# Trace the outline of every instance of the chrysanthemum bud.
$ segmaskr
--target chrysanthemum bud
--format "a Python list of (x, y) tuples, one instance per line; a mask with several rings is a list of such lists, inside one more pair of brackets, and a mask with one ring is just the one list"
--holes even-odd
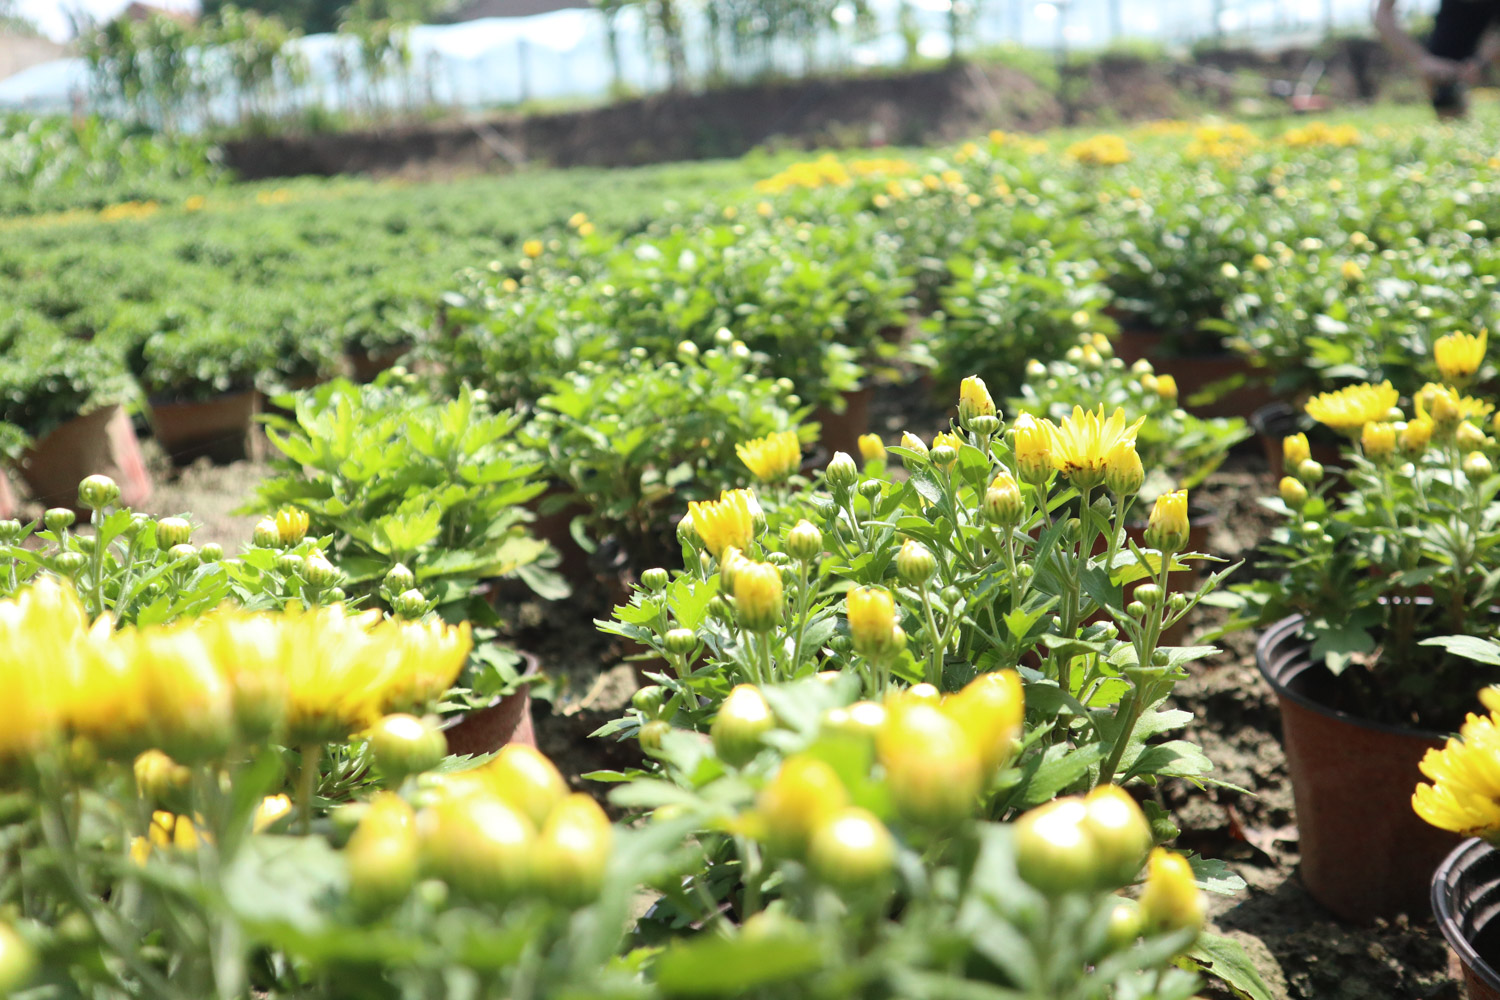
[(896, 558), (897, 571), (902, 581), (911, 586), (920, 586), (932, 577), (937, 569), (936, 561), (930, 550), (920, 542), (908, 538), (902, 545)]
[(79, 504), (91, 510), (101, 510), (117, 502), (120, 496), (120, 488), (113, 479), (105, 475), (95, 474), (87, 477), (80, 483), (78, 492)]
[(826, 481), (832, 490), (839, 491), (846, 491), (855, 485), (859, 478), (859, 471), (853, 460), (847, 453), (841, 451), (835, 453), (829, 462), (825, 472)]
[(20, 522), (14, 519), (2, 519), (0, 523), (0, 545), (12, 545), (18, 542), (24, 533), (24, 529)]
[(1201, 928), (1206, 917), (1201, 894), (1196, 885), (1190, 865), (1182, 855), (1170, 852), (1158, 847), (1150, 853), (1148, 874), (1140, 899), (1140, 912), (1143, 923), (1148, 931), (1174, 931)]
[(886, 448), (878, 434), (868, 433), (859, 437), (857, 443), (862, 459), (867, 462), (884, 460), (887, 456)]
[(735, 567), (733, 577), (733, 589), (737, 614), (740, 625), (748, 631), (765, 632), (776, 626), (782, 620), (784, 609), (783, 584), (780, 571), (771, 564), (742, 560)]
[(1284, 476), (1279, 483), (1279, 489), (1280, 497), (1287, 506), (1293, 510), (1301, 510), (1307, 502), (1309, 495), (1307, 490), (1303, 483), (1294, 477)]
[(361, 913), (372, 914), (394, 905), (405, 898), (415, 883), (420, 865), (420, 847), (415, 814), (401, 798), (389, 792), (379, 792), (374, 795), (344, 850), (344, 857), (349, 873), (349, 890), (351, 902)]
[(957, 458), (958, 452), (951, 446), (944, 444), (935, 444), (929, 452), (929, 458), (934, 465), (940, 468), (946, 469), (952, 466)]
[(1486, 442), (1486, 437), (1483, 431), (1468, 421), (1460, 422), (1455, 432), (1455, 441), (1459, 448), (1466, 451), (1473, 450), (1483, 447)]
[(42, 517), (42, 523), (48, 531), (65, 531), (73, 526), (73, 522), (78, 521), (78, 516), (66, 507), (50, 507)]
[(808, 849), (808, 863), (815, 875), (824, 882), (847, 892), (855, 892), (879, 885), (887, 879), (894, 868), (896, 851), (894, 839), (881, 821), (867, 810), (856, 807), (847, 807), (826, 817), (812, 833)]
[(52, 559), (51, 564), (54, 570), (64, 577), (74, 578), (88, 565), (88, 559), (82, 552), (69, 550), (57, 553)]
[(1399, 442), (1402, 453), (1412, 458), (1419, 455), (1427, 449), (1434, 431), (1434, 427), (1431, 420), (1424, 418), (1417, 418), (1408, 422), (1399, 435)]
[(810, 562), (818, 557), (823, 552), (823, 540), (820, 528), (803, 518), (788, 533), (785, 545), (787, 553), (799, 561)]
[(159, 750), (151, 749), (138, 755), (133, 764), (133, 771), (138, 791), (141, 797), (154, 807), (178, 808), (182, 804), (179, 800), (186, 793), (193, 774), (190, 769), (174, 761), (166, 754)]
[(1365, 456), (1374, 461), (1380, 461), (1388, 457), (1394, 452), (1396, 444), (1396, 427), (1390, 422), (1371, 422), (1364, 425), (1361, 431), (1361, 446)]
[(0, 996), (9, 996), (20, 991), (30, 983), (37, 969), (38, 961), (33, 947), (7, 923), (0, 921)]
[(678, 656), (686, 656), (692, 654), (697, 646), (697, 636), (693, 630), (684, 628), (675, 628), (668, 631), (663, 638), (664, 647), (668, 653)]
[(1085, 824), (1088, 814), (1082, 798), (1069, 796), (1035, 808), (1022, 815), (1015, 823), (1016, 864), (1019, 874), (1031, 886), (1050, 896), (1094, 890), (1098, 883), (1098, 850)]
[(447, 741), (442, 731), (430, 722), (409, 714), (392, 714), (381, 718), (371, 729), (368, 735), (371, 749), (378, 767), (393, 783), (398, 784), (407, 776), (424, 773), (437, 766), (447, 754)]
[(1162, 374), (1157, 376), (1154, 391), (1160, 398), (1170, 401), (1176, 400), (1178, 396), (1178, 387), (1172, 374)]
[(1054, 471), (1051, 450), (1051, 437), (1046, 426), (1028, 414), (1022, 414), (1015, 422), (1012, 446), (1021, 479), (1038, 487), (1048, 481)]
[(1295, 470), (1301, 463), (1310, 459), (1311, 455), (1309, 442), (1305, 433), (1300, 433), (1283, 438), (1282, 443), (1283, 467), (1289, 470)]
[(846, 596), (846, 615), (855, 651), (870, 658), (878, 658), (892, 651), (897, 620), (893, 596), (884, 588), (858, 587), (849, 591)]
[(308, 554), (303, 567), (303, 575), (309, 584), (318, 588), (326, 588), (342, 582), (343, 576), (342, 572), (328, 560), (323, 552), (316, 550)]
[(196, 547), (188, 543), (181, 543), (172, 546), (168, 552), (168, 556), (172, 563), (183, 569), (195, 567), (199, 564), (199, 554)]
[(252, 540), (255, 546), (265, 548), (278, 547), (280, 543), (280, 535), (274, 520), (270, 518), (262, 518), (256, 524), (253, 531)]
[(506, 900), (519, 894), (530, 880), (536, 827), (525, 815), (497, 797), (481, 793), (448, 795), (419, 813), (416, 822), (420, 843), (421, 868), (430, 876), (444, 880), (452, 891), (483, 900)]
[(1144, 603), (1149, 608), (1159, 607), (1164, 599), (1164, 594), (1160, 586), (1152, 583), (1143, 583), (1135, 589), (1134, 599)]
[(983, 776), (988, 777), (1010, 757), (1017, 739), (1021, 736), (1024, 719), (1024, 693), (1019, 675), (1013, 669), (980, 674), (959, 692), (942, 699), (939, 707), (943, 714), (956, 722), (979, 752)]
[(1109, 491), (1119, 497), (1129, 496), (1137, 492), (1145, 481), (1145, 470), (1133, 440), (1122, 440), (1113, 447), (1105, 457), (1104, 470), (1104, 482)]
[(546, 898), (566, 906), (581, 906), (596, 898), (602, 888), (613, 841), (613, 829), (603, 810), (590, 795), (575, 793), (568, 796), (553, 809), (541, 830), (533, 851), (533, 875), (536, 886)]
[(1158, 497), (1149, 519), (1145, 534), (1147, 545), (1166, 553), (1180, 552), (1186, 547), (1190, 528), (1188, 515), (1187, 494), (1184, 489), (1167, 493)]
[(959, 417), (960, 424), (970, 430), (969, 422), (976, 416), (993, 417), (997, 415), (997, 408), (983, 380), (976, 375), (964, 378), (960, 386)]
[(640, 580), (644, 589), (650, 593), (659, 593), (667, 587), (670, 581), (670, 575), (666, 569), (659, 567), (651, 567), (642, 572)]
[(902, 433), (901, 444), (902, 447), (915, 453), (924, 458), (928, 457), (928, 447), (917, 436), (908, 431)]
[(720, 759), (736, 767), (742, 767), (755, 757), (761, 747), (761, 737), (774, 727), (774, 715), (764, 697), (754, 685), (742, 684), (733, 688), (723, 703), (710, 729), (713, 744)]
[(1297, 476), (1304, 484), (1313, 485), (1321, 481), (1325, 473), (1323, 465), (1313, 459), (1307, 459), (1300, 463), (1295, 470)]
[(987, 520), (1003, 527), (1012, 527), (1019, 524), (1024, 514), (1024, 501), (1017, 483), (1009, 473), (1001, 472), (990, 484), (984, 495), (983, 504), (983, 511)]
[(431, 606), (429, 601), (419, 590), (409, 589), (393, 597), (391, 604), (391, 611), (399, 617), (412, 620), (420, 618), (427, 613)]
[(308, 512), (298, 508), (283, 508), (276, 513), (274, 520), (281, 545), (290, 547), (297, 544), (305, 537), (309, 528), (310, 520)]
[(217, 543), (210, 542), (203, 545), (199, 550), (201, 562), (208, 564), (217, 563), (223, 559), (223, 548)]
[(775, 776), (761, 791), (757, 800), (757, 809), (765, 821), (768, 846), (774, 854), (786, 857), (799, 857), (805, 852), (812, 835), (825, 821), (848, 803), (848, 794), (837, 774), (826, 762), (810, 756), (796, 755), (786, 759)]
[(305, 561), (303, 557), (294, 553), (281, 553), (276, 556), (274, 563), (277, 572), (286, 577), (300, 576)]
[(1491, 462), (1482, 452), (1474, 451), (1464, 457), (1462, 467), (1465, 474), (1471, 481), (1479, 481), (1487, 478), (1494, 472)]
[(1102, 889), (1118, 888), (1134, 880), (1153, 844), (1151, 828), (1142, 810), (1133, 798), (1120, 787), (1110, 784), (1097, 787), (1084, 798), (1085, 814), (1083, 825), (1094, 841), (1099, 880), (1097, 886)]
[(645, 753), (655, 755), (661, 751), (665, 737), (671, 730), (670, 724), (663, 720), (657, 719), (644, 723), (638, 732), (637, 737), (640, 747)]
[(1365, 276), (1362, 267), (1355, 261), (1351, 260), (1346, 260), (1341, 266), (1340, 272), (1343, 279), (1350, 284), (1355, 284), (1361, 282)]
[(999, 417), (981, 415), (971, 418), (966, 428), (975, 434), (987, 437), (993, 435), (999, 430), (1000, 422)]
[(877, 737), (877, 754), (884, 769), (893, 804), (904, 820), (921, 825), (944, 829), (972, 814), (985, 778), (981, 753), (959, 724), (931, 704), (907, 701), (898, 703), (890, 710), (886, 724)]

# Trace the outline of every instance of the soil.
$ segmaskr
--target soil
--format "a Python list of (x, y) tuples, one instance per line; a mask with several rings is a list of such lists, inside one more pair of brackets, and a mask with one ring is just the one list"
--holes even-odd
[[(1214, 928), (1242, 942), (1278, 1000), (1458, 1000), (1462, 991), (1449, 974), (1447, 947), (1426, 912), (1362, 927), (1341, 923), (1307, 896), (1297, 877), (1298, 845), (1292, 796), (1281, 746), (1275, 698), (1254, 667), (1254, 635), (1240, 631), (1217, 640), (1224, 652), (1199, 664), (1190, 680), (1179, 685), (1175, 701), (1196, 716), (1185, 737), (1202, 746), (1222, 779), (1250, 792), (1168, 783), (1159, 792), (1181, 829), (1179, 847), (1226, 860), (1248, 885), (1238, 896), (1210, 898)], [(608, 608), (611, 595), (599, 587), (565, 602), (513, 601), (504, 610), (511, 640), (540, 657), (549, 684), (533, 708), (540, 749), (555, 761), (574, 787), (602, 797), (610, 787), (580, 777), (593, 770), (625, 768), (642, 760), (636, 743), (589, 738), (592, 732), (621, 713), (638, 684), (636, 668), (619, 640), (596, 631), (592, 622)], [(217, 467), (204, 463), (160, 476), (149, 509), (161, 514), (191, 511), (200, 527), (195, 539), (218, 541), (232, 552), (247, 540), (254, 519), (231, 512), (248, 498), (266, 466), (243, 462)], [(1255, 498), (1274, 493), (1274, 481), (1257, 441), (1247, 442), (1194, 496), (1223, 515), (1209, 540), (1209, 549), (1234, 561), (1246, 557), (1271, 523)], [(935, 408), (922, 414), (875, 411), (871, 424), (886, 437), (908, 425), (922, 432), (945, 418)], [(1195, 625), (1196, 636), (1210, 632), (1224, 613), (1204, 608)], [(1220, 985), (1210, 984), (1201, 995), (1219, 1000), (1234, 996)]]

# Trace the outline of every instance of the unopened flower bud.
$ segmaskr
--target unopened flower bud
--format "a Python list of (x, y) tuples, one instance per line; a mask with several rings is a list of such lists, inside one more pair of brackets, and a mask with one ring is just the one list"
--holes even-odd
[(887, 456), (886, 449), (880, 437), (872, 432), (859, 436), (857, 443), (862, 459), (868, 462), (884, 460)]
[(656, 567), (651, 567), (642, 572), (640, 580), (643, 587), (650, 593), (659, 593), (666, 589), (670, 581), (670, 576), (666, 568)]
[(1140, 914), (1147, 931), (1173, 931), (1202, 928), (1205, 917), (1204, 905), (1190, 866), (1184, 856), (1155, 847), (1150, 854), (1148, 874), (1140, 899)]
[(716, 752), (721, 759), (735, 767), (741, 767), (750, 762), (760, 750), (762, 737), (774, 727), (774, 716), (762, 693), (754, 685), (742, 684), (734, 688), (725, 699), (711, 726), (710, 734)]
[(893, 598), (890, 592), (882, 588), (860, 587), (849, 591), (846, 596), (846, 615), (855, 651), (867, 657), (877, 658), (892, 651), (897, 620)]
[(88, 559), (82, 552), (69, 550), (57, 553), (51, 560), (51, 564), (54, 570), (61, 575), (70, 578), (76, 577), (88, 565)]
[(1487, 478), (1494, 472), (1491, 462), (1482, 452), (1474, 451), (1464, 457), (1462, 467), (1465, 474), (1471, 481), (1479, 481)]
[(1119, 498), (1135, 494), (1141, 487), (1145, 479), (1145, 472), (1142, 461), (1133, 441), (1125, 440), (1116, 444), (1105, 457), (1104, 468), (1104, 482), (1109, 491)]
[(880, 497), (884, 490), (884, 485), (882, 481), (877, 479), (868, 479), (861, 482), (857, 488), (859, 494), (872, 503)]
[(1321, 481), (1325, 473), (1323, 465), (1313, 459), (1306, 459), (1296, 467), (1296, 475), (1304, 484), (1313, 485)]
[(322, 597), (325, 602), (331, 604), (344, 602), (347, 597), (346, 592), (340, 587), (331, 587), (323, 591)]
[(533, 851), (532, 876), (534, 883), (546, 899), (567, 906), (582, 906), (596, 898), (602, 889), (613, 842), (613, 829), (604, 811), (592, 797), (583, 793), (575, 793), (568, 796), (554, 808), (542, 827)]
[(307, 557), (304, 564), (304, 578), (313, 586), (319, 588), (326, 588), (341, 582), (343, 575), (341, 571), (328, 560), (325, 554), (320, 551), (313, 551)]
[(1305, 485), (1299, 480), (1291, 476), (1284, 476), (1279, 483), (1279, 492), (1282, 500), (1291, 510), (1301, 510), (1307, 502), (1309, 495)]
[(255, 525), (252, 537), (253, 544), (258, 547), (267, 548), (280, 546), (280, 536), (274, 520), (270, 518), (262, 518)]
[(988, 437), (999, 431), (1000, 423), (999, 417), (980, 415), (970, 419), (966, 425), (967, 429), (978, 435)]
[(379, 792), (373, 796), (343, 852), (348, 871), (350, 900), (361, 914), (372, 915), (404, 900), (416, 882), (419, 870), (421, 853), (415, 814), (399, 796), (389, 792)]
[(964, 378), (960, 386), (959, 423), (967, 429), (976, 430), (970, 426), (970, 421), (977, 416), (993, 417), (997, 416), (997, 408), (983, 380), (976, 375)]
[(853, 460), (847, 453), (841, 451), (835, 453), (828, 465), (825, 472), (825, 477), (828, 484), (834, 491), (846, 491), (855, 485), (859, 478), (859, 471)]
[(786, 552), (794, 558), (803, 562), (810, 562), (818, 557), (823, 551), (823, 542), (821, 530), (809, 520), (801, 519), (788, 533), (785, 544)]
[(1135, 618), (1141, 618), (1145, 616), (1149, 610), (1145, 604), (1139, 601), (1133, 600), (1127, 604), (1125, 609), (1128, 614)]
[(652, 684), (638, 689), (632, 696), (631, 702), (633, 707), (647, 718), (654, 718), (659, 716), (668, 700), (668, 693), (662, 686)]
[(1006, 527), (1012, 527), (1020, 523), (1024, 513), (1024, 501), (1016, 480), (1008, 472), (1002, 472), (995, 477), (986, 491), (983, 502), (983, 509), (986, 518), (993, 523)]
[(76, 520), (76, 516), (72, 510), (65, 508), (50, 508), (43, 514), (43, 523), (47, 530), (57, 533), (72, 527)]
[(1150, 583), (1144, 583), (1135, 588), (1134, 598), (1152, 608), (1160, 606), (1164, 597), (1164, 593), (1159, 585)]
[(894, 839), (883, 823), (869, 811), (856, 807), (847, 807), (829, 816), (812, 832), (807, 849), (809, 867), (821, 881), (847, 892), (861, 891), (882, 883), (889, 877), (895, 866), (896, 850)]
[(78, 494), (80, 506), (93, 510), (101, 510), (117, 502), (120, 496), (120, 488), (112, 478), (98, 474), (87, 476), (80, 484)]
[(1094, 890), (1098, 883), (1098, 851), (1085, 825), (1087, 810), (1081, 798), (1068, 796), (1035, 808), (1022, 815), (1014, 824), (1017, 869), (1022, 879), (1049, 897)]
[(284, 546), (294, 546), (305, 537), (309, 528), (310, 520), (308, 512), (297, 508), (283, 508), (276, 513), (274, 520), (278, 533), (280, 544)]
[(447, 754), (447, 742), (443, 732), (435, 725), (411, 714), (397, 714), (384, 716), (369, 731), (370, 749), (381, 772), (397, 785), (407, 776), (424, 773), (437, 766)]
[(23, 537), (24, 529), (20, 522), (14, 519), (2, 519), (0, 523), (0, 544), (7, 545), (12, 545), (18, 542)]
[(1425, 451), (1428, 446), (1434, 430), (1433, 421), (1423, 418), (1418, 418), (1408, 422), (1399, 434), (1399, 443), (1403, 454), (1413, 457)]
[(692, 654), (697, 647), (697, 636), (693, 630), (684, 628), (676, 628), (668, 631), (663, 638), (663, 643), (667, 652), (675, 656), (686, 656)]
[(920, 586), (933, 576), (937, 568), (936, 561), (930, 550), (920, 542), (908, 538), (902, 545), (896, 559), (897, 571), (902, 581), (912, 586)]
[(1299, 433), (1283, 438), (1282, 445), (1283, 465), (1285, 469), (1294, 470), (1303, 462), (1311, 458), (1309, 442), (1305, 433)]
[(1172, 374), (1162, 374), (1156, 377), (1155, 392), (1160, 398), (1170, 401), (1176, 400), (1178, 396), (1178, 387)]
[(957, 460), (957, 451), (951, 446), (944, 444), (934, 445), (928, 454), (932, 463), (940, 468), (947, 469)]
[(402, 563), (398, 562), (387, 572), (383, 580), (383, 587), (388, 593), (401, 594), (416, 587), (416, 578), (412, 570)]
[(1485, 445), (1486, 439), (1484, 432), (1468, 421), (1460, 422), (1455, 434), (1455, 441), (1459, 448), (1465, 450), (1475, 450)]
[(783, 582), (780, 571), (772, 565), (744, 560), (735, 569), (733, 587), (736, 608), (741, 626), (751, 632), (765, 632), (779, 624), (783, 616), (784, 606)]
[(911, 451), (923, 458), (928, 457), (928, 448), (917, 436), (908, 431), (903, 433), (901, 441), (901, 446), (906, 449)]
[(215, 563), (221, 561), (223, 557), (223, 549), (219, 544), (210, 542), (203, 545), (199, 551), (201, 562), (208, 564)]
[(1140, 807), (1130, 795), (1118, 786), (1110, 784), (1097, 787), (1084, 797), (1085, 816), (1082, 823), (1094, 843), (1096, 854), (1097, 887), (1101, 889), (1119, 888), (1135, 879), (1153, 844), (1151, 827)]
[(199, 554), (196, 547), (188, 543), (173, 545), (168, 551), (168, 556), (173, 563), (183, 568), (189, 568), (196, 567), (200, 561)]
[(1158, 497), (1149, 519), (1145, 534), (1147, 545), (1167, 553), (1180, 552), (1186, 547), (1190, 528), (1188, 515), (1187, 494), (1184, 489), (1167, 493)]
[(419, 590), (413, 588), (402, 592), (394, 597), (391, 602), (392, 611), (396, 616), (410, 620), (419, 619), (428, 612), (430, 606), (428, 600)]
[(1051, 451), (1051, 436), (1045, 425), (1037, 421), (1029, 414), (1022, 414), (1015, 422), (1012, 446), (1021, 480), (1039, 486), (1047, 482), (1054, 471)]
[(785, 760), (775, 776), (761, 791), (757, 799), (757, 810), (765, 821), (768, 847), (773, 854), (784, 857), (800, 857), (806, 850), (813, 834), (827, 819), (848, 804), (848, 793), (833, 768), (822, 760), (804, 755), (795, 755)]
[(300, 576), (304, 562), (303, 557), (294, 553), (281, 553), (275, 558), (274, 565), (278, 572), (287, 577)]

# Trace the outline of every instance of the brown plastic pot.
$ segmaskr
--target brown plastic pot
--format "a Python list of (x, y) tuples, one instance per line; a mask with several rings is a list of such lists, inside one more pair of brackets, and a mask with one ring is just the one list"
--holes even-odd
[(1276, 694), (1282, 716), (1283, 742), (1293, 788), (1300, 845), (1302, 881), (1311, 896), (1339, 917), (1356, 923), (1403, 913), (1425, 913), (1431, 873), (1459, 839), (1422, 821), (1411, 807), (1412, 790), (1423, 779), (1417, 764), (1427, 749), (1442, 746), (1441, 734), (1371, 722), (1327, 706), (1337, 692), (1337, 679), (1311, 657), (1310, 644), (1299, 635), (1302, 616), (1291, 616), (1270, 626), (1256, 642), (1257, 666)]
[(869, 432), (869, 409), (873, 391), (872, 387), (865, 386), (843, 394), (844, 408), (843, 413), (836, 413), (829, 407), (819, 407), (810, 418), (821, 425), (819, 443), (831, 453), (841, 451), (858, 457), (858, 438)]
[(1468, 1000), (1500, 1000), (1500, 918), (1500, 852), (1483, 840), (1472, 838), (1459, 845), (1439, 865), (1431, 880), (1431, 903), (1435, 918), (1457, 962)]
[(263, 449), (262, 438), (254, 422), (260, 410), (260, 394), (253, 389), (223, 395), (204, 401), (153, 402), (150, 409), (153, 431), (158, 441), (176, 464), (185, 465), (203, 456), (221, 464), (260, 457)]
[(345, 355), (350, 372), (354, 380), (360, 382), (371, 382), (381, 373), (394, 366), (407, 353), (408, 348), (396, 347), (379, 352), (373, 352), (362, 350), (349, 350)]
[[(1167, 352), (1168, 335), (1158, 331), (1125, 328), (1115, 337), (1114, 346), (1116, 355), (1128, 364), (1144, 359), (1150, 362), (1157, 375), (1171, 375), (1177, 383), (1181, 405), (1195, 415), (1206, 418), (1238, 416), (1248, 418), (1258, 408), (1272, 401), (1273, 397), (1261, 371), (1255, 368), (1242, 356), (1228, 352), (1204, 355), (1174, 355)], [(1230, 379), (1243, 380), (1236, 387), (1219, 393), (1211, 402), (1195, 405), (1187, 401), (1205, 389)]]
[(64, 423), (37, 442), (23, 455), (18, 469), (34, 500), (46, 507), (65, 507), (79, 511), (77, 494), (79, 482), (90, 475), (101, 474), (112, 477), (121, 488), (120, 505), (136, 507), (150, 498), (152, 485), (129, 417), (120, 405), (110, 405), (95, 410)]
[[(531, 713), (530, 683), (523, 683), (515, 692), (501, 697), (489, 706), (454, 716), (444, 727), (449, 755), (476, 755), (493, 753), (511, 743), (532, 747), (537, 745)], [(520, 652), (527, 665), (521, 676), (528, 681), (539, 671), (539, 661), (532, 653)]]

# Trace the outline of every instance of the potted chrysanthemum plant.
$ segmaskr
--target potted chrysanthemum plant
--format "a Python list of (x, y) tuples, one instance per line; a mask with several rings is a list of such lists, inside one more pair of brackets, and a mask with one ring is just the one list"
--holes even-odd
[(1453, 693), (1472, 689), (1474, 680), (1500, 680), (1500, 665), (1477, 666), (1425, 641), (1443, 635), (1495, 636), (1498, 622), (1493, 610), (1500, 578), (1491, 568), (1500, 537), (1500, 478), (1494, 474), (1495, 439), (1485, 430), (1494, 404), (1462, 393), (1481, 365), (1468, 337), (1458, 344), (1444, 337), (1436, 353), (1446, 381), (1426, 384), (1403, 409), (1391, 384), (1358, 384), (1311, 398), (1306, 413), (1345, 436), (1341, 469), (1328, 469), (1308, 455), (1304, 438), (1287, 439), (1288, 474), (1265, 504), (1284, 519), (1261, 549), (1260, 578), (1235, 588), (1243, 613), (1235, 624), (1261, 626), (1257, 664), (1280, 700), (1288, 762), (1296, 793), (1303, 879), (1312, 895), (1342, 917), (1357, 920), (1422, 908), (1428, 875), (1454, 841), (1417, 823), (1403, 803), (1423, 752), (1459, 726), (1466, 706)]

